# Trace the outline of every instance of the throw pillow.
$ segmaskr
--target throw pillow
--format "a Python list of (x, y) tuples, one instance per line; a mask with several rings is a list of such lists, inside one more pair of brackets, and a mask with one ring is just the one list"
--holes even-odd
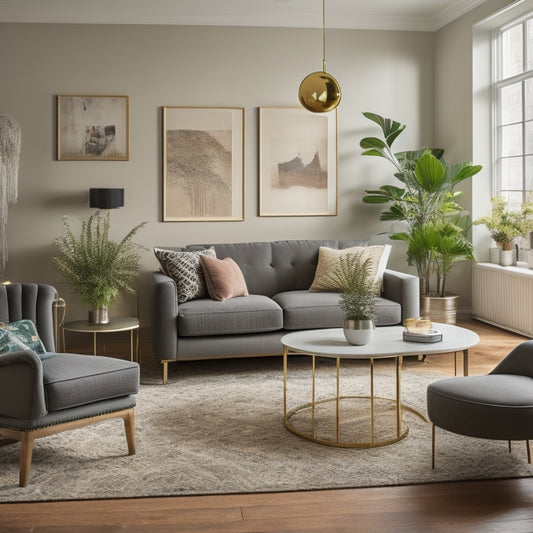
[(200, 261), (205, 277), (208, 292), (211, 298), (218, 301), (223, 301), (234, 297), (245, 296), (249, 295), (245, 280), (241, 270), (235, 261), (231, 258), (219, 259), (201, 255)]
[(215, 249), (212, 247), (204, 250), (194, 251), (175, 251), (158, 248), (154, 248), (154, 252), (165, 274), (172, 278), (176, 281), (178, 302), (183, 303), (190, 300), (205, 297), (207, 293), (204, 277), (200, 263), (200, 256), (216, 257)]
[(313, 282), (309, 290), (312, 291), (333, 291), (338, 290), (334, 282), (329, 276), (332, 272), (339, 268), (340, 264), (340, 258), (344, 255), (359, 253), (363, 253), (363, 260), (370, 258), (373, 264), (372, 271), (374, 281), (378, 282), (381, 289), (383, 276), (391, 249), (391, 245), (372, 245), (370, 246), (359, 246), (343, 249), (335, 249), (324, 247), (320, 247), (318, 261)]
[(30, 320), (25, 319), (9, 323), (0, 323), (0, 329), (7, 331), (25, 347), (19, 349), (28, 349), (38, 354), (44, 354), (46, 350), (39, 336), (35, 324)]

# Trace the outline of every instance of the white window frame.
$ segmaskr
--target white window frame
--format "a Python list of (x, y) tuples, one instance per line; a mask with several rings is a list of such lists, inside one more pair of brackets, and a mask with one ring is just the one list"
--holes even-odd
[[(509, 192), (522, 192), (522, 203), (531, 199), (532, 191), (527, 189), (526, 163), (526, 156), (533, 156), (533, 153), (526, 153), (526, 114), (525, 81), (533, 78), (533, 69), (527, 70), (528, 59), (527, 40), (527, 21), (533, 19), (533, 13), (528, 13), (502, 25), (493, 32), (492, 49), (492, 70), (493, 74), (492, 85), (492, 97), (493, 149), (493, 187), (494, 195), (502, 195), (507, 197)], [(522, 120), (515, 124), (521, 124), (522, 134), (522, 146), (521, 153), (516, 156), (502, 156), (502, 141), (501, 100), (500, 96), (502, 88), (513, 85), (521, 82), (522, 88)], [(502, 37), (504, 32), (518, 25), (522, 25), (523, 69), (520, 73), (503, 79), (503, 50)], [(502, 164), (503, 160), (510, 157), (520, 157), (522, 168), (522, 184), (521, 189), (502, 189)]]

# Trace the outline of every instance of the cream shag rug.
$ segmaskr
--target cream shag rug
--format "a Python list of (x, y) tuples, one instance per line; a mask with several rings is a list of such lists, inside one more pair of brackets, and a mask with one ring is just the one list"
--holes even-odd
[[(28, 488), (18, 488), (19, 443), (0, 447), (0, 501), (32, 501), (286, 491), (398, 485), (447, 481), (532, 476), (532, 467), (527, 463), (525, 443), (515, 443), (510, 454), (506, 442), (466, 438), (437, 429), (437, 469), (431, 470), (431, 425), (406, 410), (403, 421), (409, 425), (409, 436), (395, 444), (371, 449), (352, 449), (331, 447), (310, 442), (291, 433), (283, 426), (283, 375), (281, 357), (179, 363), (171, 367), (169, 383), (162, 386), (159, 365), (149, 362), (143, 365), (136, 410), (137, 455), (128, 457), (122, 421), (112, 420), (36, 441)], [(426, 388), (429, 383), (445, 376), (424, 373), (423, 363), (408, 361), (401, 376), (404, 404), (425, 412)], [(288, 405), (292, 407), (310, 400), (310, 357), (294, 356), (289, 360)], [(361, 363), (343, 363), (341, 381), (342, 395), (364, 395), (369, 393), (368, 366)], [(335, 394), (335, 368), (331, 361), (321, 358), (317, 364), (317, 397), (327, 397)], [(394, 396), (394, 368), (389, 362), (376, 361), (375, 395)], [(376, 422), (382, 429), (389, 423), (385, 418)]]

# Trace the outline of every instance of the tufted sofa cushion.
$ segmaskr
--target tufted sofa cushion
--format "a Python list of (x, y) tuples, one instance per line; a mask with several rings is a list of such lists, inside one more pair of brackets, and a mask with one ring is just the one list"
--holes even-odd
[(271, 297), (278, 293), (295, 290), (307, 290), (312, 284), (318, 260), (318, 253), (320, 245), (330, 248), (346, 248), (358, 245), (365, 245), (368, 241), (354, 240), (341, 241), (335, 240), (292, 240), (288, 241), (259, 242), (194, 245), (187, 246), (187, 250), (200, 250), (211, 246), (215, 247), (216, 257), (220, 259), (230, 257), (238, 264), (244, 276), (248, 290), (250, 294), (259, 294)]

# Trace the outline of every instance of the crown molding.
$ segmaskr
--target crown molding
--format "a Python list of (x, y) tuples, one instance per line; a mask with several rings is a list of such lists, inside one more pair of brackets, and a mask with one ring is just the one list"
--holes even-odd
[(468, 12), (474, 9), (485, 2), (487, 0), (456, 0), (438, 12), (432, 19), (432, 26), (431, 31), (436, 31), (453, 21), (459, 18)]
[[(239, 1), (227, 2), (224, 9), (206, 9), (206, 5), (211, 5), (208, 0), (191, 2), (185, 11), (179, 2), (157, 0), (148, 2), (135, 0), (94, 0), (90, 2), (78, 2), (74, 8), (70, 0), (0, 0), (0, 22), (25, 23), (104, 24), (128, 24), (214, 26), (283, 27), (312, 28), (322, 28), (321, 13), (314, 10), (296, 11), (290, 4), (279, 1), (280, 9), (266, 9), (266, 2), (251, 10), (239, 9)], [(327, 12), (326, 23), (328, 28), (347, 29), (422, 31), (435, 31), (463, 15), (487, 0), (455, 0), (432, 17), (371, 14), (360, 15), (353, 9)]]

